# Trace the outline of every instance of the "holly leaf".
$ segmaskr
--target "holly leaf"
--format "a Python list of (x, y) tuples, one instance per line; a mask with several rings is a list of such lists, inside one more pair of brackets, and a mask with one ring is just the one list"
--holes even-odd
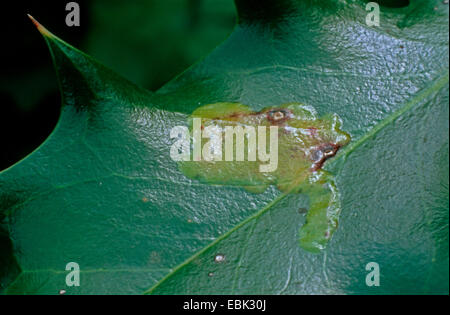
[[(448, 294), (448, 172), (448, 5), (440, 1), (390, 2), (380, 8), (380, 26), (367, 26), (366, 1), (236, 0), (239, 22), (230, 37), (207, 57), (155, 93), (150, 93), (127, 81), (52, 34), (36, 22), (50, 48), (62, 94), (62, 109), (59, 122), (52, 134), (35, 152), (0, 174), (0, 288), (4, 293), (55, 294), (65, 289), (68, 294), (110, 293), (189, 294), (362, 294), (429, 293)], [(169, 156), (171, 127), (185, 124), (190, 114), (199, 106), (221, 102), (237, 102), (249, 105), (253, 111), (286, 103), (299, 102), (313, 106), (320, 115), (337, 114), (343, 121), (343, 128), (354, 140), (324, 166), (335, 175), (342, 206), (340, 225), (324, 252), (315, 255), (304, 250), (298, 245), (298, 230), (306, 220), (300, 209), (308, 206), (308, 199), (304, 195), (278, 191), (273, 187), (258, 195), (239, 187), (204, 184), (184, 176)], [(81, 269), (80, 286), (66, 286), (66, 264), (76, 262)], [(371, 262), (378, 264), (381, 273), (380, 286), (368, 286), (366, 266)]]

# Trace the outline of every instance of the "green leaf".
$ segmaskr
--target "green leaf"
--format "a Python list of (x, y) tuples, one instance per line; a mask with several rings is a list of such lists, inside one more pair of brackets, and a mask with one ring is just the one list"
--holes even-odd
[[(381, 6), (380, 27), (367, 27), (365, 1), (236, 0), (240, 20), (231, 36), (205, 59), (153, 94), (136, 87), (39, 26), (51, 49), (61, 89), (63, 105), (60, 120), (52, 135), (31, 155), (0, 174), (0, 289), (9, 294), (22, 293), (56, 294), (63, 288), (69, 294), (85, 293), (218, 294), (345, 294), (448, 293), (449, 242), (448, 155), (448, 5), (438, 1), (415, 1), (405, 7)], [(343, 120), (342, 128), (352, 136), (352, 142), (324, 166), (335, 175), (342, 206), (340, 225), (323, 254), (306, 253), (298, 244), (298, 232), (306, 217), (298, 210), (308, 206), (308, 199), (304, 194), (282, 193), (272, 187), (260, 195), (238, 187), (203, 184), (184, 176), (169, 156), (171, 127), (187, 124), (188, 116), (198, 107), (220, 102), (246, 103), (254, 112), (269, 106), (297, 102), (313, 106), (319, 115), (336, 114)], [(66, 264), (73, 261), (81, 266), (81, 283), (80, 287), (66, 287)], [(366, 264), (378, 262), (381, 272), (380, 287), (366, 286)]]

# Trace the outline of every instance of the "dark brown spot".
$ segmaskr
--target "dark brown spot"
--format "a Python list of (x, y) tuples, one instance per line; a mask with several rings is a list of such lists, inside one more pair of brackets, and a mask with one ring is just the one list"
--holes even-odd
[(274, 109), (269, 111), (268, 111), (266, 115), (267, 119), (273, 124), (281, 124), (292, 117), (292, 112), (286, 109)]
[(311, 158), (314, 163), (312, 169), (312, 171), (316, 171), (322, 168), (322, 167), (326, 160), (336, 155), (341, 146), (337, 144), (329, 143), (321, 145), (319, 147), (315, 148), (311, 154)]

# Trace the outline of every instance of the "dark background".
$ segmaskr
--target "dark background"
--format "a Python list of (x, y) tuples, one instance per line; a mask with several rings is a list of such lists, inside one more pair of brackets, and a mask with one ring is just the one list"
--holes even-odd
[(55, 35), (87, 53), (133, 82), (151, 90), (155, 90), (207, 54), (225, 39), (234, 27), (236, 18), (233, 0), (105, 0), (75, 1), (80, 5), (81, 13), (80, 27), (68, 27), (65, 23), (66, 14), (70, 13), (64, 9), (69, 1), (17, 1), (6, 6), (2, 3), (2, 16), (0, 20), (2, 31), (0, 65), (0, 170), (7, 168), (30, 153), (46, 139), (53, 129), (58, 119), (61, 105), (57, 82), (49, 52), (44, 40), (28, 18), (27, 13), (32, 15)]

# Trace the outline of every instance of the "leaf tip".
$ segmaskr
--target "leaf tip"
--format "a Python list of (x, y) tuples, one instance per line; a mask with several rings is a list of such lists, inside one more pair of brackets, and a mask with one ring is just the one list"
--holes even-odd
[(41, 34), (46, 37), (54, 37), (54, 35), (50, 32), (42, 25), (32, 16), (29, 14), (27, 14), (27, 15), (36, 27)]

